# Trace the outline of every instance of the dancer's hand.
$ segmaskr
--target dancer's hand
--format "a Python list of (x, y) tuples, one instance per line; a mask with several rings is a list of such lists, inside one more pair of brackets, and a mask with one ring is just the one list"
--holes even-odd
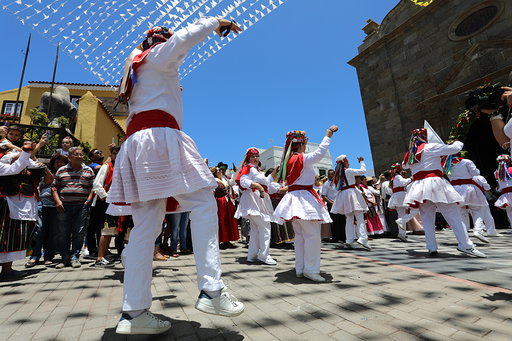
[(331, 138), (334, 132), (338, 131), (338, 127), (335, 125), (333, 125), (329, 127), (326, 132), (326, 136), (330, 138)]
[(238, 34), (242, 31), (240, 27), (233, 21), (221, 18), (218, 18), (219, 26), (215, 31), (219, 36), (226, 36), (232, 31), (237, 34)]
[(364, 158), (362, 157), (358, 157), (357, 161), (358, 159), (358, 162), (364, 161)]
[(22, 147), (22, 150), (26, 152), (32, 152), (34, 149), (36, 145), (35, 142), (29, 141), (25, 141)]

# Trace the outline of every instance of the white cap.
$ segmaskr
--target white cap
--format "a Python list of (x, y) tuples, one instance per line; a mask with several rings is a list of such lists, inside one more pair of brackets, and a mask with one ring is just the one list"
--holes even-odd
[(345, 160), (346, 158), (347, 160), (347, 156), (343, 154), (341, 155), (336, 158), (336, 162), (340, 162)]

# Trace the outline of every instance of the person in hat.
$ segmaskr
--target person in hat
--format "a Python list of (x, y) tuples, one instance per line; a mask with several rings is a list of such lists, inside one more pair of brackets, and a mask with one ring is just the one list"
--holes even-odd
[(469, 212), (473, 216), (474, 226), (473, 236), (487, 244), (491, 242), (484, 236), (485, 228), (483, 218), (484, 214), (484, 208), (489, 206), (484, 193), (485, 189), (472, 178), (480, 175), (480, 171), (472, 161), (461, 157), (459, 152), (458, 154), (442, 157), (442, 163), (445, 174), (454, 188), (464, 199), (464, 204), (461, 208), (461, 214), (465, 225), (468, 231), (470, 226)]
[(395, 221), (398, 227), (398, 233), (397, 238), (403, 242), (407, 242), (406, 228), (406, 224), (418, 214), (418, 210), (410, 207), (404, 204), (405, 195), (408, 187), (411, 183), (412, 179), (403, 177), (402, 163), (396, 163), (391, 166), (391, 174), (390, 186), (393, 193), (389, 201), (388, 206), (391, 209), (395, 209), (398, 215), (398, 219)]
[(346, 239), (346, 245), (350, 248), (354, 248), (356, 242), (369, 252), (372, 249), (368, 243), (368, 238), (366, 226), (364, 218), (364, 213), (368, 211), (368, 207), (362, 193), (357, 188), (356, 177), (366, 174), (366, 166), (364, 162), (364, 158), (360, 157), (357, 159), (360, 165), (360, 169), (351, 168), (348, 159), (346, 155), (341, 155), (336, 158), (336, 165), (334, 182), (338, 190), (335, 200), (331, 209), (331, 213), (342, 214), (346, 216), (346, 223), (345, 227)]
[(326, 282), (325, 278), (320, 275), (321, 245), (321, 224), (332, 222), (325, 204), (313, 187), (315, 180), (315, 172), (313, 165), (321, 160), (329, 149), (332, 135), (338, 130), (338, 126), (332, 125), (327, 129), (326, 134), (316, 151), (305, 153), (308, 140), (304, 131), (291, 131), (287, 133), (285, 147), (279, 172), (278, 179), (287, 183), (288, 191), (274, 210), (274, 215), (281, 223), (285, 221), (292, 222), (295, 235), (294, 243), (295, 255), (295, 269), (297, 277), (304, 277), (317, 282)]
[(486, 255), (475, 248), (469, 237), (460, 212), (460, 205), (464, 205), (464, 200), (448, 181), (443, 176), (443, 168), (441, 162), (441, 156), (456, 154), (461, 151), (464, 143), (457, 141), (449, 145), (428, 142), (427, 128), (412, 130), (409, 148), (403, 159), (403, 168), (412, 170), (413, 181), (404, 199), (404, 204), (419, 209), (424, 227), (428, 256), (438, 256), (438, 248), (435, 236), (435, 219), (436, 211), (440, 212), (451, 227), (458, 241), (458, 251), (471, 256), (486, 257)]
[(273, 207), (268, 193), (268, 189), (272, 182), (276, 172), (276, 170), (266, 177), (259, 169), (259, 151), (255, 148), (249, 148), (247, 150), (239, 172), (236, 178), (236, 182), (239, 187), (241, 194), (239, 204), (235, 216), (236, 219), (245, 218), (250, 221), (250, 229), (247, 262), (252, 263), (258, 260), (268, 265), (275, 265), (278, 263), (269, 255), (269, 250), (271, 234), (271, 222), (275, 222), (273, 214)]
[(237, 33), (242, 30), (232, 21), (210, 17), (203, 17), (176, 32), (161, 26), (150, 29), (143, 42), (128, 57), (118, 95), (120, 101), (128, 103), (129, 113), (127, 121), (126, 139), (119, 152), (115, 164), (112, 182), (107, 203), (130, 204), (134, 225), (130, 235), (130, 241), (124, 251), (125, 261), (124, 287), (122, 316), (115, 331), (120, 334), (160, 334), (172, 328), (170, 322), (155, 316), (149, 310), (152, 302), (151, 287), (154, 242), (160, 234), (165, 214), (179, 206), (181, 211), (190, 211), (191, 229), (197, 273), (198, 286), (200, 293), (195, 308), (207, 313), (225, 316), (238, 316), (244, 311), (244, 305), (228, 292), (221, 278), (220, 258), (218, 246), (218, 230), (217, 205), (212, 193), (217, 184), (210, 170), (201, 157), (194, 141), (181, 130), (183, 118), (179, 68), (190, 49), (207, 38), (213, 32), (226, 36), (231, 31)]

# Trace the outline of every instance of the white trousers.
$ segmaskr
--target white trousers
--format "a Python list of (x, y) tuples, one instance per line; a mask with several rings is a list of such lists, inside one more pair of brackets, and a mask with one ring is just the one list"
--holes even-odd
[[(130, 239), (124, 251), (125, 259), (124, 288), (123, 311), (141, 310), (150, 308), (152, 300), (151, 288), (152, 272), (152, 265), (155, 240), (160, 235), (165, 214), (166, 199), (158, 199), (131, 204), (134, 224), (130, 234)], [(222, 289), (224, 285), (221, 279), (220, 258), (218, 244), (218, 228), (217, 205), (210, 189), (201, 189), (195, 192), (179, 195), (175, 197), (183, 211), (190, 211), (192, 241), (194, 248), (194, 254), (196, 265), (198, 286), (200, 290), (214, 291)]]
[(512, 228), (512, 208), (511, 206), (507, 206), (505, 209), (509, 223)]
[(484, 231), (484, 223), (482, 215), (482, 209), (485, 207), (477, 206), (472, 206), (468, 207), (462, 207), (461, 210), (461, 214), (464, 224), (468, 232), (470, 228), (470, 224), (469, 213), (472, 216), (474, 225), (474, 232), (477, 232), (482, 234)]
[[(418, 210), (412, 208), (402, 207), (396, 207), (398, 218), (403, 225), (404, 226), (404, 230), (403, 230), (399, 228), (398, 231), (399, 235), (404, 236), (406, 235), (405, 229), (405, 225), (411, 220), (418, 214)], [(409, 213), (407, 213), (408, 208), (409, 209)]]
[(262, 260), (266, 259), (269, 255), (269, 251), (271, 234), (271, 226), (270, 222), (265, 222), (261, 216), (250, 215), (248, 218), (250, 222), (250, 232), (249, 234), (250, 238), (249, 242), (247, 259), (252, 260), (258, 258)]
[[(352, 244), (357, 239), (362, 242), (367, 242), (368, 238), (366, 226), (364, 219), (364, 212), (357, 211), (346, 214), (346, 223), (345, 227), (346, 235), (346, 243)], [(354, 217), (357, 220), (354, 223)]]
[(430, 201), (419, 204), (419, 209), (424, 228), (427, 249), (431, 251), (437, 251), (437, 244), (435, 236), (435, 221), (436, 209), (440, 212), (451, 227), (458, 241), (458, 248), (463, 249), (473, 248), (474, 246), (468, 235), (466, 228), (462, 219), (459, 206), (455, 204), (450, 204), (440, 203), (436, 204)]
[(320, 274), (321, 243), (321, 223), (316, 221), (311, 221), (295, 219), (292, 224), (295, 234), (294, 242), (295, 256), (295, 268), (297, 273)]
[[(496, 234), (496, 231), (495, 222), (492, 216), (490, 209), (491, 208), (487, 205), (488, 206), (483, 206), (480, 210), (480, 215), (483, 220), (486, 232), (492, 234)], [(474, 215), (473, 218), (475, 218)]]

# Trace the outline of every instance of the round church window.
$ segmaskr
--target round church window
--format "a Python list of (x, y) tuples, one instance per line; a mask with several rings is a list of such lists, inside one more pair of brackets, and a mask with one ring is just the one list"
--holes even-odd
[(454, 40), (459, 40), (468, 38), (477, 34), (484, 30), (491, 25), (498, 16), (502, 8), (501, 3), (497, 1), (486, 1), (475, 8), (475, 6), (457, 19), (450, 27), (450, 38)]

